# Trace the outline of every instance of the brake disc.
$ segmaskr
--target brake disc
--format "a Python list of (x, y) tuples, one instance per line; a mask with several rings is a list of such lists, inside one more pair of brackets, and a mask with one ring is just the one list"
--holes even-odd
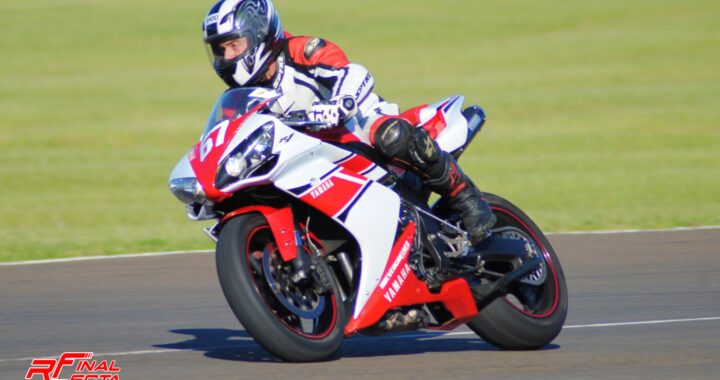
[(262, 263), (263, 265), (263, 272), (265, 279), (278, 300), (286, 309), (301, 318), (310, 319), (316, 319), (321, 315), (325, 307), (325, 297), (319, 295), (311, 285), (303, 288), (292, 283), (288, 274), (284, 274), (277, 271), (277, 253), (266, 247), (263, 251)]

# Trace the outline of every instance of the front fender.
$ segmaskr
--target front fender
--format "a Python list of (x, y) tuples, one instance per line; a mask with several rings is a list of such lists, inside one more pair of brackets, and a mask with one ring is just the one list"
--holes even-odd
[(254, 205), (240, 208), (224, 216), (220, 221), (220, 231), (227, 221), (237, 216), (255, 212), (262, 214), (267, 221), (278, 247), (279, 252), (284, 262), (289, 262), (293, 260), (297, 257), (298, 242), (296, 238), (294, 218), (290, 207), (277, 208), (268, 206)]

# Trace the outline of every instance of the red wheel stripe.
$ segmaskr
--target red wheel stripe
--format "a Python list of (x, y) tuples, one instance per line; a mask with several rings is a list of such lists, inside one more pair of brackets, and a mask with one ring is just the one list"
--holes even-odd
[(554, 295), (554, 301), (553, 305), (548, 312), (539, 315), (530, 313), (527, 312), (518, 308), (514, 305), (508, 302), (512, 307), (524, 314), (536, 318), (544, 318), (552, 314), (556, 309), (559, 302), (559, 288), (556, 271), (554, 267), (553, 263), (547, 250), (541, 241), (528, 225), (525, 223), (518, 217), (508, 210), (498, 206), (490, 206), (493, 210), (502, 212), (509, 216), (522, 225), (526, 232), (528, 232), (532, 237), (535, 243), (539, 245), (547, 262), (553, 276), (555, 294)]

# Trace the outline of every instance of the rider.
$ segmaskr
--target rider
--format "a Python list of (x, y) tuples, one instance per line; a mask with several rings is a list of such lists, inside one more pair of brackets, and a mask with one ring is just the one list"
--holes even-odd
[[(429, 188), (444, 197), (452, 209), (460, 214), (472, 243), (476, 244), (485, 238), (496, 219), (479, 191), (468, 177), (464, 175), (451, 155), (441, 150), (426, 131), (418, 127), (417, 112), (407, 112), (400, 116), (398, 106), (387, 102), (373, 92), (374, 79), (365, 67), (349, 62), (341, 49), (330, 41), (319, 38), (293, 36), (283, 30), (278, 14), (271, 0), (220, 0), (209, 12), (203, 22), (204, 40), (216, 72), (230, 88), (249, 86), (271, 87), (283, 94), (278, 100), (278, 112), (286, 115), (293, 112), (303, 111), (310, 120), (327, 124), (310, 132), (319, 138), (344, 142), (360, 141), (370, 144), (383, 156), (418, 174)], [(356, 128), (344, 123), (354, 117), (357, 121)]]

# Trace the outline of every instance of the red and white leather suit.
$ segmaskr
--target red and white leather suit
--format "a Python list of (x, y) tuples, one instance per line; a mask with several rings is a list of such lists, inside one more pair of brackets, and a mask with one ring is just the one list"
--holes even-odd
[(317, 104), (344, 96), (354, 97), (357, 110), (355, 120), (351, 119), (335, 128), (308, 133), (323, 140), (343, 143), (362, 142), (371, 145), (384, 157), (397, 162), (418, 174), (429, 188), (447, 198), (450, 208), (459, 212), (468, 230), (471, 241), (475, 244), (485, 237), (495, 218), (480, 192), (462, 172), (453, 158), (448, 153), (441, 151), (433, 139), (436, 134), (432, 125), (425, 130), (417, 128), (420, 107), (413, 108), (400, 115), (398, 105), (387, 102), (373, 92), (374, 79), (365, 67), (350, 62), (338, 46), (324, 39), (309, 37), (296, 37), (286, 34), (285, 47), (276, 60), (276, 72), (269, 84), (282, 93), (274, 111), (285, 115), (294, 111), (310, 111)]
[(357, 105), (356, 119), (336, 129), (310, 133), (322, 139), (341, 142), (360, 141), (370, 144), (372, 143), (371, 131), (373, 126), (378, 124), (384, 116), (399, 116), (399, 107), (395, 104), (386, 102), (374, 92), (374, 79), (368, 70), (361, 65), (350, 62), (342, 50), (335, 44), (327, 40), (318, 38), (288, 36), (285, 48), (278, 57), (276, 73), (270, 84), (274, 88), (281, 91), (282, 95), (277, 104), (275, 111), (285, 114), (294, 111), (306, 111), (314, 105), (344, 95), (353, 96)]

